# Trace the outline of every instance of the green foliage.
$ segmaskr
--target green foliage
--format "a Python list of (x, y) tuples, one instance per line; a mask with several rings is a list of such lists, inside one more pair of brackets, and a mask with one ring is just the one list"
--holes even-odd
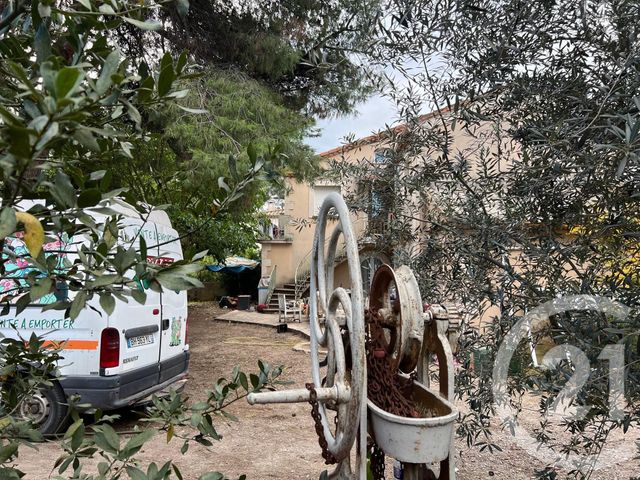
[[(52, 478), (57, 480), (82, 478), (88, 480), (128, 478), (138, 480), (160, 480), (172, 478), (183, 478), (177, 465), (170, 461), (160, 464), (153, 462), (143, 467), (135, 457), (141, 448), (155, 436), (158, 430), (165, 432), (167, 444), (175, 438), (181, 441), (180, 451), (184, 455), (193, 441), (208, 447), (222, 438), (216, 431), (216, 419), (228, 422), (237, 419), (225, 409), (232, 404), (243, 399), (250, 393), (274, 389), (289, 382), (281, 380), (282, 366), (271, 367), (267, 362), (259, 361), (257, 373), (245, 373), (236, 366), (231, 373), (230, 379), (221, 378), (209, 389), (205, 400), (191, 404), (186, 396), (172, 390), (167, 398), (155, 397), (143, 420), (154, 427), (127, 434), (118, 433), (111, 425), (118, 415), (104, 415), (99, 410), (95, 413), (93, 423), (88, 424), (79, 414), (76, 403), (71, 402), (69, 416), (71, 422), (64, 434), (61, 444), (62, 452), (53, 466)], [(32, 334), (28, 340), (4, 338), (0, 341), (0, 470), (3, 479), (21, 478), (24, 474), (15, 465), (20, 446), (32, 446), (43, 439), (30, 420), (19, 415), (21, 405), (39, 389), (53, 388), (56, 381), (57, 362), (63, 360), (55, 346)], [(97, 458), (97, 473), (93, 474), (83, 471), (87, 460)], [(218, 472), (209, 472), (199, 478), (228, 478)]]
[(265, 83), (281, 94), (294, 109), (321, 116), (350, 112), (371, 91), (372, 83), (369, 66), (359, 58), (372, 36), (381, 15), (381, 2), (377, 0), (343, 0), (331, 2), (315, 0), (235, 4), (219, 0), (191, 2), (188, 15), (181, 15), (179, 5), (166, 11), (170, 20), (166, 36), (176, 50), (189, 49), (198, 60), (225, 69), (232, 66)]
[[(107, 416), (97, 411), (93, 423), (88, 425), (75, 409), (70, 412), (73, 421), (64, 434), (61, 446), (63, 451), (54, 464), (52, 478), (58, 480), (67, 478), (91, 480), (129, 478), (136, 480), (162, 480), (172, 478), (183, 478), (178, 466), (170, 460), (160, 465), (154, 462), (144, 468), (136, 458), (136, 454), (155, 436), (158, 429), (165, 432), (167, 444), (175, 438), (181, 440), (181, 454), (186, 453), (192, 441), (208, 447), (222, 438), (216, 431), (214, 419), (218, 418), (226, 422), (237, 420), (226, 408), (235, 402), (243, 399), (250, 393), (272, 390), (278, 385), (284, 385), (290, 383), (279, 379), (283, 367), (271, 367), (267, 362), (258, 361), (259, 372), (247, 374), (235, 366), (231, 375), (231, 380), (219, 379), (208, 393), (206, 400), (190, 405), (186, 396), (172, 390), (168, 398), (154, 397), (152, 405), (143, 420), (158, 428), (140, 430), (128, 436), (118, 433), (111, 425), (118, 415)], [(0, 350), (8, 355), (1, 365), (6, 373), (11, 366), (15, 371), (24, 369), (25, 361), (36, 362), (43, 367), (33, 372), (5, 375), (0, 404), (0, 433), (3, 438), (11, 438), (0, 445), (0, 470), (4, 478), (19, 478), (24, 475), (14, 464), (20, 444), (43, 440), (42, 436), (31, 427), (29, 420), (16, 418), (13, 413), (18, 404), (15, 400), (24, 401), (34, 390), (51, 384), (50, 370), (59, 358), (55, 352), (42, 348), (42, 341), (37, 338), (31, 338), (27, 347), (24, 342), (2, 340)], [(98, 457), (97, 474), (87, 474), (84, 470), (85, 461)], [(199, 478), (228, 478), (219, 472), (209, 472)], [(17, 381), (20, 377), (29, 379), (29, 385)], [(6, 387), (10, 381), (11, 389)]]
[[(202, 282), (213, 282), (219, 284), (224, 281), (224, 274), (221, 272), (215, 272), (205, 268), (204, 268), (196, 274), (198, 279)], [(211, 265), (216, 264), (218, 260), (212, 255), (207, 255), (200, 260), (200, 264), (204, 267), (207, 265)]]
[(42, 388), (49, 388), (53, 385), (52, 381), (56, 371), (56, 362), (61, 359), (58, 349), (54, 346), (33, 334), (29, 339), (19, 338), (1, 338), (0, 343), (0, 430), (1, 437), (0, 456), (0, 463), (5, 467), (12, 462), (17, 455), (20, 445), (40, 441), (44, 438), (40, 433), (32, 428), (31, 422), (19, 416), (20, 408), (24, 399)]
[[(23, 296), (18, 303), (18, 312), (27, 306), (29, 299), (35, 300), (52, 291), (57, 283), (64, 281), (75, 294), (72, 299), (61, 299), (47, 307), (65, 310), (67, 316), (75, 317), (96, 294), (100, 294), (102, 305), (111, 305), (110, 295), (123, 299), (138, 292), (135, 276), (150, 281), (151, 288), (187, 288), (200, 284), (188, 275), (193, 269), (182, 262), (163, 269), (146, 263), (146, 256), (129, 245), (115, 242), (120, 233), (118, 213), (109, 207), (123, 191), (109, 189), (111, 173), (96, 168), (96, 161), (120, 159), (131, 160), (133, 143), (143, 135), (140, 113), (174, 101), (174, 86), (185, 74), (186, 54), (174, 60), (170, 55), (163, 56), (159, 73), (132, 71), (127, 61), (108, 39), (108, 30), (136, 16), (142, 18), (149, 9), (127, 3), (116, 3), (107, 7), (84, 2), (79, 10), (51, 9), (48, 5), (32, 11), (32, 22), (20, 23), (28, 12), (26, 4), (19, 4), (12, 22), (5, 21), (5, 31), (0, 41), (0, 54), (2, 58), (0, 95), (3, 99), (0, 113), (4, 121), (0, 126), (0, 174), (5, 235), (17, 227), (9, 212), (19, 209), (18, 202), (24, 198), (40, 198), (44, 204), (32, 206), (24, 223), (29, 249), (33, 255), (22, 259), (5, 251), (5, 260), (27, 262), (24, 282), (2, 299), (7, 302), (29, 289), (32, 295)], [(49, 240), (85, 235), (90, 240), (80, 248), (79, 261), (74, 264), (60, 265), (55, 256), (44, 256), (35, 245), (45, 243), (41, 225), (45, 227)], [(108, 216), (104, 222), (95, 221), (88, 211)], [(145, 208), (140, 207), (140, 219), (146, 220)], [(24, 55), (32, 48), (40, 54)], [(144, 296), (138, 295), (136, 300), (144, 302)]]
[[(175, 437), (184, 441), (181, 450), (184, 454), (192, 441), (207, 446), (212, 446), (211, 440), (219, 441), (222, 437), (216, 431), (213, 420), (216, 416), (226, 421), (237, 421), (237, 418), (224, 409), (237, 401), (245, 399), (248, 394), (268, 390), (274, 390), (279, 385), (287, 385), (292, 382), (278, 380), (283, 370), (282, 366), (272, 367), (266, 362), (258, 361), (259, 372), (248, 374), (240, 370), (238, 366), (233, 369), (230, 379), (220, 378), (215, 384), (212, 389), (208, 391), (206, 400), (189, 404), (184, 396), (174, 392), (167, 398), (154, 398), (153, 405), (149, 410), (147, 421), (159, 424), (161, 429), (166, 432), (167, 442)], [(197, 429), (199, 433), (193, 435), (189, 434), (185, 435), (182, 427), (189, 427)]]
[[(202, 164), (211, 169), (219, 168), (220, 173), (229, 171), (234, 178), (251, 161), (245, 147), (252, 144), (256, 151), (263, 152), (279, 148), (279, 163), (273, 166), (277, 170), (285, 169), (283, 173), (291, 173), (301, 178), (313, 172), (313, 152), (303, 142), (313, 124), (313, 120), (287, 108), (279, 95), (258, 82), (237, 71), (225, 71), (208, 68), (199, 78), (192, 81), (189, 86), (193, 94), (183, 100), (179, 106), (206, 111), (202, 116), (185, 115), (180, 109), (175, 109), (166, 120), (169, 124), (166, 132), (172, 148), (180, 159), (191, 156), (196, 166)], [(229, 152), (239, 156), (237, 165), (228, 165)]]
[[(236, 72), (223, 72), (209, 67), (202, 75), (186, 84), (192, 93), (181, 100), (179, 105), (161, 113), (157, 112), (149, 116), (149, 125), (163, 132), (141, 140), (136, 144), (138, 153), (133, 160), (123, 159), (118, 162), (113, 181), (119, 186), (126, 186), (138, 197), (153, 205), (168, 205), (167, 210), (176, 228), (183, 232), (191, 232), (185, 243), (201, 250), (207, 249), (220, 260), (231, 254), (242, 254), (255, 248), (259, 218), (257, 209), (263, 204), (269, 189), (280, 188), (282, 175), (292, 174), (300, 178), (314, 176), (317, 159), (303, 141), (313, 121), (284, 106), (279, 96), (254, 80)], [(252, 170), (258, 160), (258, 151), (261, 155), (262, 175), (243, 189), (243, 195), (228, 206), (224, 213), (217, 206)]]
[[(167, 2), (142, 3), (116, 0), (107, 3), (79, 0), (75, 3), (8, 2), (0, 23), (0, 185), (2, 192), (0, 231), (3, 253), (0, 274), (6, 281), (10, 266), (20, 269), (14, 288), (4, 289), (2, 316), (13, 310), (16, 315), (44, 295), (58, 294), (60, 285), (68, 286), (69, 296), (61, 296), (44, 308), (65, 310), (65, 317), (75, 318), (91, 302), (110, 314), (117, 300), (144, 303), (147, 295), (137, 287), (142, 280), (154, 291), (182, 290), (201, 285), (194, 275), (202, 267), (187, 260), (161, 266), (146, 262), (148, 246), (144, 238), (124, 238), (122, 220), (123, 195), (131, 204), (144, 224), (148, 219), (148, 209), (133, 192), (111, 187), (121, 165), (131, 164), (150, 133), (147, 119), (167, 110), (172, 102), (185, 96), (184, 81), (189, 77), (187, 53), (163, 55), (154, 69), (145, 64), (135, 69), (113, 40), (114, 30), (155, 31), (161, 25), (152, 19)], [(43, 392), (60, 391), (56, 379), (58, 362), (62, 360), (54, 346), (34, 336), (28, 339), (0, 339), (0, 477), (20, 479), (23, 475), (14, 465), (21, 445), (42, 439), (31, 420), (20, 416), (31, 398)], [(142, 467), (134, 456), (153, 435), (150, 429), (124, 441), (108, 423), (114, 418), (96, 415), (96, 424), (86, 426), (72, 403), (69, 407), (73, 422), (64, 436), (64, 453), (56, 464), (57, 478), (115, 479), (119, 478), (148, 479), (182, 478), (178, 468), (170, 462)], [(153, 413), (167, 425), (190, 425), (199, 431), (193, 438), (201, 443), (218, 438), (211, 418), (224, 412), (229, 394), (241, 398), (249, 392), (273, 387), (282, 370), (260, 363), (260, 373), (253, 375), (233, 371), (240, 383), (218, 382), (203, 408), (190, 411), (185, 398), (175, 393), (168, 404), (156, 398)], [(222, 176), (214, 180), (220, 191), (209, 207), (223, 213), (250, 189), (266, 163), (251, 146), (245, 163), (230, 185)], [(82, 238), (73, 261), (44, 252), (43, 243)], [(23, 230), (27, 253), (12, 251), (5, 242), (19, 230)], [(100, 456), (96, 474), (85, 474), (82, 467), (87, 458)], [(203, 478), (224, 478), (216, 471)], [(64, 401), (56, 398), (51, 407), (60, 407)], [(243, 378), (259, 379), (247, 386)], [(26, 204), (25, 199), (40, 200)]]
[[(53, 478), (64, 479), (63, 474), (68, 471), (73, 476), (67, 478), (84, 478), (91, 480), (120, 478), (125, 474), (133, 480), (162, 480), (172, 478), (183, 478), (178, 466), (170, 460), (161, 465), (152, 462), (144, 470), (135, 457), (142, 447), (155, 436), (157, 430), (165, 431), (167, 444), (175, 438), (181, 440), (180, 453), (185, 454), (192, 442), (209, 447), (223, 438), (216, 431), (214, 419), (219, 418), (226, 422), (236, 420), (234, 416), (225, 410), (230, 405), (246, 397), (249, 393), (275, 389), (275, 386), (289, 383), (279, 379), (283, 367), (272, 367), (265, 362), (258, 361), (259, 372), (248, 374), (235, 367), (229, 380), (219, 379), (208, 393), (206, 400), (190, 404), (184, 395), (173, 390), (167, 398), (154, 397), (144, 420), (157, 428), (142, 430), (126, 439), (115, 431), (109, 422), (118, 417), (96, 415), (96, 423), (87, 427), (80, 417), (65, 432), (63, 445), (64, 453), (56, 460), (55, 468), (59, 475)], [(83, 462), (88, 458), (98, 457), (102, 457), (97, 467), (99, 475), (88, 475), (83, 472)], [(221, 472), (208, 472), (199, 479), (226, 478)]]

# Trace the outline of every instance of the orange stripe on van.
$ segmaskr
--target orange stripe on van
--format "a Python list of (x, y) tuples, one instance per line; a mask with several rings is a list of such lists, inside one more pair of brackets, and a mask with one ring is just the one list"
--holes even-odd
[(64, 341), (45, 341), (43, 346), (52, 346), (56, 348), (60, 348), (64, 350), (97, 350), (99, 342), (96, 340), (68, 340)]

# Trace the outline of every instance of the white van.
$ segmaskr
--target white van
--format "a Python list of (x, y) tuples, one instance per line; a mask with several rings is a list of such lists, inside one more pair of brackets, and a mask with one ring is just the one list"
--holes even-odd
[[(111, 410), (133, 404), (156, 392), (185, 381), (189, 362), (189, 347), (186, 340), (187, 330), (187, 292), (165, 291), (158, 293), (146, 288), (146, 302), (143, 306), (130, 298), (127, 303), (116, 299), (116, 308), (110, 316), (101, 311), (97, 297), (90, 304), (103, 314), (88, 307), (84, 308), (75, 320), (65, 319), (63, 311), (54, 310), (42, 311), (43, 303), (55, 302), (55, 293), (40, 299), (40, 303), (29, 306), (16, 316), (14, 306), (6, 316), (0, 316), (0, 336), (16, 337), (16, 332), (26, 339), (34, 332), (48, 340), (61, 343), (63, 360), (59, 361), (58, 369), (61, 376), (52, 389), (42, 390), (21, 405), (20, 413), (33, 419), (43, 433), (55, 433), (64, 422), (67, 410), (66, 404), (70, 395), (80, 395), (80, 403), (86, 403), (103, 410)], [(178, 234), (171, 226), (170, 220), (164, 211), (153, 210), (144, 222), (134, 209), (120, 201), (109, 206), (125, 217), (119, 224), (127, 245), (138, 246), (140, 236), (144, 237), (148, 246), (147, 261), (165, 264), (180, 260), (183, 256)], [(27, 274), (23, 267), (5, 257), (6, 274), (0, 281), (0, 296), (6, 288), (15, 288), (16, 279)], [(45, 250), (60, 256), (74, 257), (83, 239), (72, 239), (67, 242), (56, 241), (45, 245)], [(25, 244), (18, 238), (8, 238), (5, 245), (19, 253), (26, 252)], [(107, 217), (97, 214), (90, 214), (99, 222)], [(23, 201), (18, 208), (25, 210), (31, 206)]]

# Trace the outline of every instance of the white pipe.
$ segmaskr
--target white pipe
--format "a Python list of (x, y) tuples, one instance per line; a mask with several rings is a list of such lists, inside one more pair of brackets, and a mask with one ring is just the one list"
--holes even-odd
[[(310, 391), (306, 389), (297, 389), (293, 390), (289, 390), (255, 393), (249, 393), (247, 397), (248, 403), (252, 405), (257, 404), (282, 403), (300, 403), (309, 402), (310, 396)], [(318, 401), (324, 402), (329, 400), (338, 401), (338, 403), (345, 403), (349, 401), (350, 397), (350, 389), (347, 387), (340, 387), (336, 386), (327, 388), (323, 387), (315, 389)]]

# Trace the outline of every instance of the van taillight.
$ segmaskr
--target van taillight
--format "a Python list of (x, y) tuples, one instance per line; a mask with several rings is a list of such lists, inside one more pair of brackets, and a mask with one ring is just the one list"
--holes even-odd
[(102, 329), (100, 351), (100, 368), (111, 368), (119, 366), (120, 348), (120, 336), (118, 330), (111, 328)]

